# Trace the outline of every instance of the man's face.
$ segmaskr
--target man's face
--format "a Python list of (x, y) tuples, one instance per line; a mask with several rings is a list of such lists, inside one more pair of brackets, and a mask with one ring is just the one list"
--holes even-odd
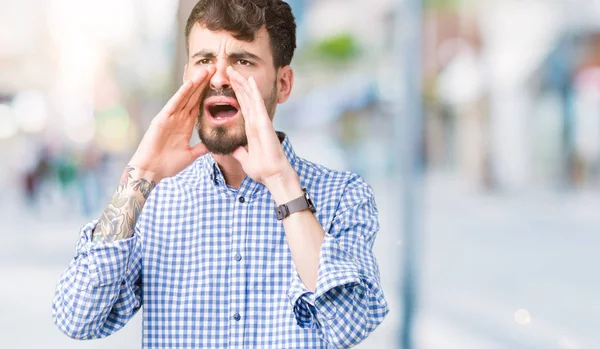
[(273, 119), (277, 103), (282, 101), (280, 97), (278, 81), (279, 70), (274, 68), (272, 55), (268, 33), (264, 27), (257, 31), (254, 41), (250, 42), (241, 41), (234, 38), (231, 33), (224, 31), (211, 31), (197, 23), (192, 29), (189, 36), (189, 55), (184, 78), (190, 78), (211, 65), (215, 66), (216, 70), (215, 74), (211, 77), (209, 85), (201, 100), (197, 123), (199, 137), (211, 152), (217, 154), (230, 154), (238, 147), (247, 145), (247, 141), (244, 122), (239, 104), (230, 83), (226, 68), (231, 66), (246, 78), (253, 76), (255, 80), (265, 103), (270, 118)]

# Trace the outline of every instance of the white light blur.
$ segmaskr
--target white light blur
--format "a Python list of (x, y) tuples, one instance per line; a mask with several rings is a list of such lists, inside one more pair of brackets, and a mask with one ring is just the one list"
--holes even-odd
[(559, 340), (558, 342), (559, 348), (564, 349), (579, 349), (582, 347), (581, 346), (578, 341), (566, 335), (563, 335)]
[(520, 325), (527, 325), (531, 323), (531, 316), (528, 310), (524, 309), (520, 309), (515, 312), (514, 317), (516, 323)]
[(13, 111), (11, 107), (5, 104), (0, 104), (0, 139), (7, 139), (15, 135), (18, 131), (18, 126), (14, 119), (14, 115)]
[(105, 118), (98, 126), (98, 131), (102, 136), (108, 140), (113, 141), (123, 141), (127, 136), (130, 124), (129, 118), (127, 114), (120, 115), (115, 115), (111, 117)]
[(15, 115), (17, 124), (22, 131), (30, 133), (34, 133), (41, 132), (46, 126), (48, 117), (48, 113), (46, 99), (42, 93), (35, 91), (20, 92), (15, 98), (12, 103), (13, 110)]
[(100, 49), (91, 43), (82, 35), (72, 34), (70, 40), (65, 42), (61, 45), (59, 67), (59, 78), (74, 86), (85, 88), (91, 86), (95, 75), (102, 58), (102, 53)]
[(69, 39), (64, 39), (76, 32), (83, 35), (91, 42), (95, 42), (97, 40), (109, 43), (121, 44), (129, 41), (134, 33), (135, 25), (135, 10), (133, 1), (112, 0), (108, 0), (97, 2), (93, 2), (74, 0), (51, 0), (48, 4), (48, 17), (49, 27), (51, 30), (50, 34), (59, 42), (69, 41)]
[(88, 117), (75, 120), (73, 120), (64, 124), (64, 133), (67, 138), (73, 142), (77, 144), (85, 144), (89, 143), (94, 139), (96, 132), (95, 120), (92, 118), (86, 118)]
[(557, 36), (564, 24), (564, 18), (557, 6), (553, 6), (551, 2), (539, 1), (522, 1), (518, 2), (504, 1), (498, 1), (489, 6), (481, 6), (479, 15), (482, 32), (487, 41), (483, 54), (490, 69), (490, 80), (499, 86), (509, 86), (524, 81), (539, 66), (545, 55), (555, 43)]
[(449, 62), (445, 70), (440, 74), (438, 92), (442, 100), (450, 104), (460, 104), (474, 101), (481, 97), (485, 92), (484, 83), (482, 77), (484, 70), (478, 59), (475, 51), (467, 46), (463, 46)]
[(142, 6), (146, 14), (139, 19), (144, 22), (144, 33), (150, 38), (164, 38), (175, 32), (177, 23), (176, 22), (177, 18), (178, 2), (170, 0), (144, 0)]

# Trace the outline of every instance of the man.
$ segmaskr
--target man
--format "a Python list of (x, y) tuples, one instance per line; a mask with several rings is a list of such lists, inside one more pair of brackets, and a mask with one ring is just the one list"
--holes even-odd
[[(100, 219), (83, 226), (74, 259), (59, 281), (53, 304), (53, 320), (64, 333), (78, 340), (105, 337), (121, 328), (143, 306), (143, 348), (185, 347), (224, 348), (347, 348), (360, 342), (382, 322), (388, 310), (380, 284), (378, 266), (371, 250), (379, 225), (372, 189), (356, 174), (331, 170), (297, 157), (287, 136), (274, 130), (272, 122), (277, 104), (287, 101), (295, 79), (290, 64), (295, 47), (295, 21), (288, 4), (280, 0), (200, 0), (192, 11), (186, 27), (188, 57), (183, 85), (154, 119), (124, 172), (114, 196)], [(193, 147), (188, 146), (195, 125), (203, 142)]]

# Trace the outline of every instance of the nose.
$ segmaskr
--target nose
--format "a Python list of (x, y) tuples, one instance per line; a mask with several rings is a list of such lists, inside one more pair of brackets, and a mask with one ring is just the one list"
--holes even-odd
[(219, 61), (216, 65), (215, 73), (212, 77), (210, 81), (210, 88), (214, 90), (223, 90), (231, 88), (228, 75), (226, 71), (227, 67), (227, 62)]

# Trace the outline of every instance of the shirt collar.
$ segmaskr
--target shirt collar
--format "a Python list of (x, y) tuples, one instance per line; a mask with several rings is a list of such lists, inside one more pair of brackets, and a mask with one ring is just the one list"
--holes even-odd
[[(217, 163), (211, 153), (210, 153), (203, 157), (203, 169), (202, 173), (208, 177), (212, 186), (225, 188), (227, 186), (223, 175)], [(284, 151), (286, 157), (292, 166), (295, 168), (296, 160), (296, 155), (288, 136), (284, 132), (276, 131), (276, 133)], [(246, 176), (239, 190), (245, 189), (250, 192), (251, 192), (263, 185)]]

